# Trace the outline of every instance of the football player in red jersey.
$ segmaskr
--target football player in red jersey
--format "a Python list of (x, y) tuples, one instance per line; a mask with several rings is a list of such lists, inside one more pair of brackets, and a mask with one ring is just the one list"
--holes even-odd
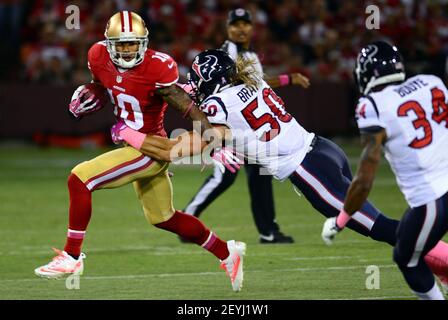
[[(91, 202), (92, 192), (96, 190), (114, 188), (132, 183), (142, 205), (147, 220), (156, 227), (170, 231), (199, 245), (213, 254), (221, 261), (221, 265), (231, 279), (233, 290), (238, 291), (242, 288), (243, 274), (243, 256), (245, 252), (245, 244), (233, 240), (226, 242), (219, 238), (196, 218), (174, 209), (172, 202), (172, 188), (168, 172), (168, 162), (158, 161), (147, 156), (131, 146), (125, 146), (101, 155), (89, 161), (82, 162), (73, 169), (68, 179), (68, 186), (70, 197), (69, 219), (67, 240), (63, 251), (56, 250), (57, 256), (47, 264), (35, 269), (35, 275), (48, 278), (58, 278), (71, 274), (82, 274), (84, 254), (80, 250), (91, 215), (92, 207)], [(106, 40), (93, 44), (88, 53), (88, 64), (94, 82), (98, 82), (106, 88), (113, 102), (116, 117), (123, 120), (126, 126), (142, 133), (165, 137), (166, 133), (163, 126), (164, 115), (168, 104), (182, 112), (184, 116), (201, 123), (201, 131), (212, 128), (205, 115), (197, 109), (188, 95), (177, 85), (178, 73), (176, 62), (167, 54), (148, 49), (148, 31), (143, 20), (135, 12), (123, 11), (112, 16), (107, 24), (105, 32)], [(100, 99), (84, 85), (75, 90), (69, 109), (70, 113), (76, 118), (80, 118), (101, 108)], [(137, 138), (137, 146), (144, 141)]]

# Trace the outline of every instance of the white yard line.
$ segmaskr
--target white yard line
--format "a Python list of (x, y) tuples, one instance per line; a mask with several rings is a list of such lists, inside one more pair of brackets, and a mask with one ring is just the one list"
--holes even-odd
[(282, 260), (300, 261), (304, 261), (321, 260), (334, 260), (353, 259), (357, 259), (361, 257), (359, 256), (323, 256), (319, 257), (298, 257), (286, 258)]
[(412, 298), (416, 299), (416, 296), (412, 295), (407, 295), (405, 296), (386, 296), (368, 297), (361, 297), (350, 299), (337, 299), (340, 300), (384, 300), (407, 299)]
[[(172, 277), (199, 276), (222, 275), (223, 271), (219, 272), (203, 272), (181, 273), (164, 273), (152, 274), (130, 275), (101, 276), (83, 276), (81, 280), (109, 280), (136, 279), (149, 278)], [(247, 272), (251, 273), (290, 272), (307, 272), (328, 271), (351, 270), (361, 269), (365, 269), (367, 267), (364, 265), (353, 265), (351, 266), (330, 267), (316, 268), (290, 268), (284, 269), (262, 270), (248, 270)], [(19, 282), (26, 282), (43, 281), (39, 278), (26, 278), (24, 279), (4, 279), (0, 280), (0, 283)], [(379, 268), (393, 268), (397, 266), (394, 264), (387, 265), (378, 265)]]
[[(159, 246), (117, 246), (119, 247), (101, 248), (92, 248), (88, 250), (87, 254), (93, 253), (112, 252), (127, 252), (144, 251), (150, 255), (187, 255), (194, 254), (196, 255), (205, 254), (206, 251), (193, 249), (194, 250), (185, 250), (179, 247)], [(51, 245), (40, 245), (38, 246), (24, 246), (19, 248), (19, 249), (7, 251), (0, 251), (0, 256), (14, 256), (18, 255), (37, 256), (45, 256), (51, 254)], [(286, 259), (284, 260), (303, 260), (342, 259), (340, 255), (338, 258), (322, 256), (323, 257), (301, 257)], [(342, 240), (337, 243), (341, 245), (346, 244), (351, 244), (366, 243), (365, 241), (359, 240)], [(286, 255), (282, 252), (268, 252), (264, 253), (256, 253), (250, 255), (253, 256)], [(362, 258), (359, 256), (344, 256), (344, 258)], [(300, 243), (303, 245), (312, 244), (311, 242), (309, 243)], [(298, 246), (297, 250), (301, 250), (302, 246)], [(254, 244), (257, 246), (263, 246), (260, 244)], [(191, 247), (196, 248), (193, 244)]]

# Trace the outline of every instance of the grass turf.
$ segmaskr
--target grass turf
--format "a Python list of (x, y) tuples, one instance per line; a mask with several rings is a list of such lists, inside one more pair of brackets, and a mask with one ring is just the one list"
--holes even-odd
[[(67, 290), (64, 281), (47, 280), (36, 277), (33, 272), (34, 268), (48, 262), (53, 255), (51, 247), (63, 248), (67, 224), (68, 193), (66, 186), (67, 175), (75, 164), (100, 154), (104, 150), (75, 150), (3, 147), (0, 151), (0, 234), (2, 241), (0, 252), (0, 299), (264, 299), (405, 299), (413, 297), (391, 257), (393, 248), (348, 231), (342, 232), (334, 246), (328, 247), (321, 241), (320, 234), (324, 217), (314, 210), (304, 198), (297, 195), (289, 182), (274, 182), (277, 221), (285, 233), (294, 236), (296, 243), (292, 245), (263, 245), (258, 243), (258, 235), (251, 216), (245, 173), (240, 173), (234, 185), (205, 211), (201, 219), (223, 239), (238, 239), (246, 242), (248, 246), (245, 263), (245, 280), (243, 290), (239, 293), (232, 292), (230, 283), (214, 257), (195, 245), (180, 243), (175, 235), (153, 227), (146, 222), (131, 185), (117, 189), (96, 191), (93, 196), (93, 213), (83, 250), (87, 255), (84, 274), (80, 279), (80, 290)], [(407, 206), (385, 161), (380, 168), (374, 189), (370, 198), (377, 207), (391, 217), (399, 219)], [(200, 173), (198, 167), (172, 166), (175, 206), (181, 210), (211, 171)], [(378, 265), (380, 270), (380, 289), (366, 289), (367, 276), (366, 267), (370, 265)], [(355, 164), (360, 150), (348, 145), (345, 149)]]

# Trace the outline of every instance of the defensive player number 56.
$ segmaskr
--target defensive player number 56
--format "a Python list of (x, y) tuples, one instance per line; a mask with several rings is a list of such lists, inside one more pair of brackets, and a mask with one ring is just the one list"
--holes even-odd
[(138, 130), (142, 128), (144, 124), (143, 121), (143, 114), (138, 100), (133, 96), (122, 93), (115, 96), (112, 94), (112, 90), (108, 89), (109, 95), (111, 96), (114, 103), (114, 113), (117, 117), (121, 118), (125, 121), (126, 125), (135, 130)]

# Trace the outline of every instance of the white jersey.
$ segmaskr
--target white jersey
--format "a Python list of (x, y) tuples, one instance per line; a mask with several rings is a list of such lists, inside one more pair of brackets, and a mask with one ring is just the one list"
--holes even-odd
[(259, 89), (252, 89), (243, 84), (225, 89), (221, 92), (209, 97), (201, 104), (200, 109), (205, 113), (212, 124), (223, 124), (229, 127), (232, 132), (234, 147), (237, 152), (244, 155), (249, 163), (259, 164), (277, 179), (282, 180), (287, 178), (297, 169), (307, 153), (313, 138), (314, 134), (306, 131), (290, 114), (285, 111), (283, 102), (263, 80)]
[(387, 136), (387, 141), (385, 145), (385, 156), (396, 176), (397, 182), (408, 203), (412, 207), (417, 207), (439, 198), (448, 191), (448, 90), (438, 77), (430, 75), (419, 75), (409, 79), (400, 85), (390, 85), (381, 91), (372, 93), (368, 96), (360, 99), (358, 104), (356, 113), (358, 125), (361, 131), (368, 131), (369, 127), (381, 127), (385, 129)]

